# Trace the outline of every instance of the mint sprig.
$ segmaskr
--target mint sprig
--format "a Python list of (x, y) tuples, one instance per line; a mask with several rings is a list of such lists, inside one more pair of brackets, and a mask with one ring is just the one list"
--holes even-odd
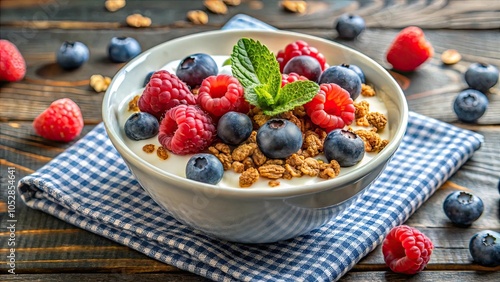
[(234, 77), (236, 77), (245, 89), (245, 98), (249, 103), (262, 109), (265, 115), (276, 115), (293, 109), (308, 102), (316, 95), (319, 90), (319, 86), (314, 82), (310, 81), (296, 81), (288, 84), (281, 88), (281, 75), (279, 65), (274, 55), (266, 46), (255, 40), (247, 38), (241, 38), (233, 48), (231, 56), (232, 72)]

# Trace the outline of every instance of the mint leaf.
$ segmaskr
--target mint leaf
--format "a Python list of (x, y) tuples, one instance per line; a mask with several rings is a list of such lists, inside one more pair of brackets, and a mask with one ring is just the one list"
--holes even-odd
[(318, 93), (319, 89), (319, 85), (312, 81), (295, 81), (295, 82), (286, 84), (280, 91), (279, 100), (274, 104), (272, 109), (262, 109), (266, 115), (274, 115), (288, 111), (293, 110), (297, 106), (299, 106), (311, 101), (314, 96)]

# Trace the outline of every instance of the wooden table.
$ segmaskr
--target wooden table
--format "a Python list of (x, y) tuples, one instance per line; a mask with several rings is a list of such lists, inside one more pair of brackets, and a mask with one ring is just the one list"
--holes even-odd
[[(104, 9), (104, 1), (32, 0), (1, 0), (1, 36), (16, 43), (27, 61), (28, 69), (25, 79), (17, 83), (0, 83), (0, 168), (2, 185), (0, 203), (1, 226), (0, 237), (2, 254), (8, 252), (7, 241), (9, 233), (5, 228), (7, 215), (6, 188), (8, 169), (15, 170), (16, 181), (35, 171), (71, 145), (48, 141), (34, 134), (31, 121), (54, 100), (68, 96), (79, 104), (83, 112), (86, 133), (101, 121), (101, 101), (104, 93), (95, 93), (88, 85), (90, 76), (96, 73), (112, 77), (123, 65), (110, 63), (106, 57), (106, 46), (112, 36), (133, 36), (140, 42), (144, 50), (163, 42), (183, 35), (218, 29), (233, 15), (244, 12), (279, 28), (310, 34), (334, 40), (365, 53), (387, 68), (383, 54), (400, 28), (413, 25), (422, 27), (435, 49), (435, 56), (419, 70), (410, 74), (392, 73), (404, 90), (411, 110), (483, 134), (486, 139), (481, 149), (406, 222), (427, 234), (435, 244), (436, 249), (426, 270), (410, 279), (421, 281), (500, 281), (499, 268), (486, 268), (473, 263), (468, 250), (469, 239), (475, 233), (484, 229), (500, 230), (500, 197), (497, 187), (500, 176), (500, 85), (496, 85), (489, 94), (490, 104), (486, 114), (475, 124), (465, 124), (458, 121), (451, 107), (452, 101), (459, 91), (466, 87), (462, 74), (471, 62), (484, 61), (500, 67), (500, 0), (471, 1), (417, 0), (309, 1), (308, 13), (301, 15), (285, 12), (276, 1), (242, 1), (241, 5), (229, 8), (227, 15), (209, 14), (209, 23), (205, 25), (194, 25), (185, 20), (186, 12), (193, 9), (204, 9), (202, 1), (128, 1), (124, 8), (113, 13)], [(17, 198), (16, 207), (17, 224), (16, 233), (16, 276), (7, 274), (6, 257), (2, 255), (2, 280), (15, 281), (148, 281), (153, 279), (167, 281), (205, 281), (205, 279), (152, 259), (129, 248), (73, 226), (44, 213), (29, 209)], [(459, 228), (451, 224), (442, 211), (442, 203), (447, 194), (456, 189), (470, 190), (481, 197), (485, 205), (484, 215), (469, 228)], [(341, 279), (345, 281), (406, 280), (410, 277), (392, 273), (384, 263), (379, 247), (362, 260)], [(61, 70), (55, 63), (55, 53), (62, 42), (67, 40), (85, 42), (91, 50), (91, 60), (81, 68), (70, 72)], [(364, 17), (368, 27), (359, 39), (353, 41), (338, 40), (333, 25), (334, 19), (344, 12), (354, 12)], [(153, 25), (147, 28), (131, 28), (126, 25), (125, 17), (133, 13), (140, 13), (152, 19)], [(440, 54), (450, 48), (458, 50), (464, 58), (458, 64), (446, 66), (441, 63)]]

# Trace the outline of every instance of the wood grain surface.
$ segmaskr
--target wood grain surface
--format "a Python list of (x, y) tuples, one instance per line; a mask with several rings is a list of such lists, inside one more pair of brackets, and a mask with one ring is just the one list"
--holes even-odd
[[(351, 47), (366, 54), (388, 69), (404, 90), (410, 110), (483, 134), (485, 141), (481, 148), (419, 209), (405, 223), (423, 231), (434, 242), (436, 249), (426, 270), (412, 277), (392, 273), (384, 263), (380, 248), (376, 249), (357, 264), (340, 281), (500, 281), (500, 267), (483, 267), (473, 262), (468, 250), (469, 239), (476, 232), (487, 229), (500, 231), (500, 195), (497, 187), (500, 177), (500, 85), (496, 85), (488, 94), (490, 104), (484, 116), (476, 124), (466, 124), (458, 121), (452, 109), (452, 103), (458, 92), (467, 87), (462, 74), (471, 63), (483, 61), (500, 67), (500, 1), (496, 0), (412, 0), (308, 1), (308, 12), (300, 15), (284, 11), (277, 0), (264, 1), (248, 0), (235, 7), (230, 7), (227, 15), (209, 14), (209, 24), (196, 26), (185, 19), (186, 11), (203, 8), (203, 1), (128, 1), (124, 8), (112, 14), (104, 8), (104, 1), (36, 0), (1, 0), (0, 5), (0, 38), (10, 40), (16, 44), (27, 61), (28, 69), (25, 79), (15, 83), (0, 82), (0, 215), (1, 219), (0, 248), (2, 255), (9, 251), (5, 243), (9, 235), (5, 227), (7, 204), (7, 168), (14, 167), (17, 180), (34, 172), (73, 144), (48, 141), (36, 135), (31, 124), (34, 118), (54, 100), (65, 97), (71, 98), (81, 107), (86, 125), (81, 137), (102, 121), (101, 114), (102, 93), (97, 93), (89, 87), (89, 77), (96, 73), (112, 77), (123, 65), (109, 62), (106, 55), (106, 46), (112, 36), (131, 36), (137, 39), (144, 50), (171, 39), (190, 34), (218, 29), (235, 14), (244, 13), (255, 17), (279, 28), (323, 37)], [(16, 275), (0, 275), (1, 281), (208, 281), (203, 278), (157, 261), (126, 247), (62, 221), (42, 212), (29, 209), (17, 198), (16, 207), (18, 245)], [(433, 58), (417, 71), (410, 73), (394, 72), (385, 60), (385, 52), (399, 29), (411, 25), (421, 26), (436, 51)], [(467, 190), (479, 195), (485, 203), (484, 215), (469, 228), (460, 228), (451, 224), (442, 211), (442, 202), (449, 193), (456, 190)], [(55, 53), (61, 43), (68, 40), (85, 42), (91, 51), (90, 61), (76, 71), (64, 71), (55, 64)], [(351, 41), (338, 39), (332, 23), (344, 12), (352, 12), (363, 16), (368, 27), (358, 39)], [(133, 13), (140, 13), (151, 18), (154, 24), (148, 28), (131, 28), (126, 25), (125, 17)], [(440, 54), (448, 49), (457, 49), (464, 58), (457, 64), (449, 66), (441, 63)], [(1, 268), (7, 270), (3, 262)]]

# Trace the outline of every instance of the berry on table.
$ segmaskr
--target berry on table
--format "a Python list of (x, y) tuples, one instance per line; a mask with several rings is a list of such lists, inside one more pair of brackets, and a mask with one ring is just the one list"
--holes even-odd
[(310, 56), (316, 59), (319, 63), (323, 71), (326, 67), (326, 59), (323, 54), (318, 51), (315, 47), (310, 46), (307, 42), (300, 40), (287, 44), (284, 50), (278, 51), (276, 58), (280, 66), (280, 71), (283, 72), (283, 69), (290, 59), (297, 56), (304, 55)]
[(490, 230), (483, 230), (473, 235), (470, 240), (469, 245), (469, 250), (472, 257), (475, 262), (483, 266), (492, 267), (500, 266), (500, 233)]
[(151, 138), (157, 135), (159, 130), (159, 123), (156, 117), (148, 113), (144, 112), (136, 112), (129, 117), (125, 123), (124, 128), (125, 133), (127, 137), (133, 140), (142, 140)]
[(220, 160), (215, 156), (211, 154), (205, 153), (200, 153), (194, 155), (188, 160), (185, 171), (187, 179), (210, 184), (217, 184), (222, 178), (224, 173), (224, 169), (222, 164)]
[(217, 136), (225, 143), (231, 145), (238, 145), (250, 137), (253, 129), (252, 121), (248, 115), (237, 112), (231, 111), (224, 114), (219, 120), (217, 124)]
[(343, 14), (336, 20), (335, 24), (335, 28), (340, 38), (348, 39), (350, 40), (354, 39), (360, 35), (365, 29), (366, 25), (364, 20), (361, 16), (357, 15), (349, 14)]
[(84, 123), (80, 108), (78, 106), (75, 102), (68, 98), (64, 98), (52, 102), (50, 106), (34, 119), (33, 126), (36, 133), (41, 136), (49, 140), (67, 142), (71, 141), (81, 134), (84, 124)]
[(291, 83), (298, 80), (308, 80), (306, 77), (302, 76), (292, 72), (293, 73), (285, 74), (286, 73), (281, 74), (282, 79), (281, 86), (282, 87), (284, 87), (286, 84)]
[(284, 67), (283, 72), (285, 74), (295, 73), (299, 75), (303, 76), (312, 81), (317, 81), (322, 72), (322, 68), (318, 61), (314, 58), (310, 56), (304, 55), (300, 55), (295, 57), (294, 57), (289, 60)]
[(138, 106), (141, 111), (150, 113), (160, 120), (164, 113), (169, 109), (181, 104), (192, 105), (196, 105), (196, 98), (190, 91), (186, 84), (174, 75), (164, 70), (160, 70), (153, 74), (150, 79), (138, 101)]
[(393, 272), (405, 274), (415, 274), (423, 270), (429, 261), (434, 248), (433, 244), (429, 238), (418, 230), (412, 227), (405, 225), (393, 227), (383, 242), (382, 249), (384, 260)]
[(389, 47), (386, 56), (387, 61), (392, 65), (393, 69), (407, 72), (415, 70), (426, 61), (434, 55), (434, 50), (430, 42), (426, 40), (423, 30), (415, 26), (411, 26), (405, 28), (399, 32)]
[(256, 139), (258, 147), (266, 157), (274, 159), (284, 159), (297, 152), (301, 147), (303, 142), (302, 131), (293, 123), (288, 120), (273, 118), (268, 121), (258, 129)]
[(350, 96), (354, 102), (361, 93), (362, 83), (360, 77), (356, 72), (344, 64), (344, 65), (331, 66), (324, 71), (321, 75), (318, 81), (319, 84), (328, 83), (334, 83), (338, 85), (349, 92)]
[(328, 132), (334, 129), (341, 128), (352, 123), (355, 117), (355, 108), (353, 104), (353, 101), (347, 91), (336, 84), (332, 83), (320, 84), (320, 91), (314, 96), (312, 100), (304, 105), (306, 112), (311, 119), (312, 122), (324, 129)]
[(482, 92), (485, 93), (498, 82), (499, 78), (499, 70), (494, 66), (490, 64), (482, 63), (472, 63), (467, 69), (464, 75), (465, 80), (469, 87)]
[(181, 60), (178, 66), (176, 71), (176, 75), (190, 87), (193, 89), (201, 85), (202, 81), (206, 78), (210, 76), (214, 76), (218, 74), (218, 67), (216, 62), (210, 55), (202, 53), (197, 53), (188, 56)]
[(160, 124), (158, 139), (161, 145), (175, 154), (182, 155), (198, 153), (207, 148), (212, 142), (216, 134), (216, 129), (212, 121), (211, 117), (197, 106), (193, 105), (186, 105), (182, 104), (172, 108), (166, 112), (164, 117)]
[(113, 37), (110, 41), (108, 48), (108, 57), (112, 62), (121, 63), (126, 62), (130, 60), (140, 54), (142, 49), (138, 41), (131, 37)]
[(250, 107), (249, 103), (245, 100), (243, 87), (237, 79), (231, 75), (223, 75), (211, 76), (204, 79), (198, 91), (197, 99), (197, 103), (202, 109), (206, 111), (216, 120), (229, 111), (233, 111), (247, 113)]
[(488, 99), (485, 94), (479, 91), (472, 89), (466, 89), (458, 94), (454, 101), (453, 108), (459, 120), (466, 122), (474, 122), (484, 115), (487, 109), (489, 103)]
[(90, 52), (87, 46), (84, 43), (76, 41), (78, 42), (63, 42), (57, 52), (56, 57), (57, 62), (63, 69), (70, 70), (78, 68), (88, 61)]
[(460, 226), (466, 226), (470, 225), (479, 218), (482, 214), (484, 210), (484, 206), (483, 202), (479, 197), (467, 192), (461, 191), (456, 191), (449, 194), (446, 198), (443, 203), (443, 208), (446, 215), (452, 222)]
[(23, 79), (26, 73), (26, 63), (22, 55), (16, 46), (16, 45), (9, 41), (8, 40), (0, 39), (0, 81), (5, 81), (14, 82)]
[(340, 129), (336, 129), (329, 132), (325, 138), (323, 147), (325, 156), (329, 162), (333, 160), (337, 161), (341, 167), (347, 167), (352, 166), (360, 162), (363, 158), (365, 154), (365, 148), (364, 141), (358, 136), (353, 132), (346, 130)]

